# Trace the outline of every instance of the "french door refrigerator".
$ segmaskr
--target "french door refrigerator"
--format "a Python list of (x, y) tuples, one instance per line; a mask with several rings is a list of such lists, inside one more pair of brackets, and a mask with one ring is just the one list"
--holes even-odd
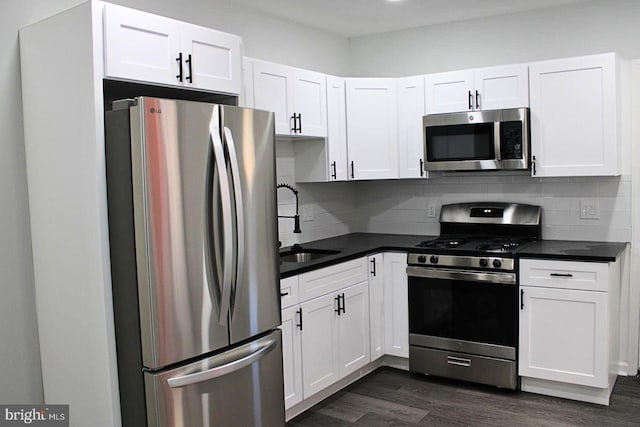
[(119, 385), (123, 426), (280, 426), (285, 424), (280, 322), (279, 270), (275, 192), (274, 113), (215, 104), (142, 97), (131, 100), (116, 101), (106, 116), (106, 161), (109, 231)]

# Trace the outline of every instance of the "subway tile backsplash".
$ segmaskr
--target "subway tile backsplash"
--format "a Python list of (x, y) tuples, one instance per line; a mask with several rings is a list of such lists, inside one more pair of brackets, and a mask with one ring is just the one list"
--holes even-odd
[[(277, 141), (278, 182), (292, 183), (300, 192), (300, 214), (304, 205), (310, 206), (314, 220), (301, 222), (302, 234), (293, 234), (293, 220), (279, 219), (279, 236), (283, 246), (315, 240), (352, 232), (366, 232), (435, 235), (439, 234), (438, 218), (441, 204), (480, 201), (499, 201), (525, 203), (543, 206), (543, 239), (618, 241), (631, 241), (631, 176), (611, 177), (533, 178), (524, 172), (482, 172), (433, 175), (427, 180), (395, 180), (305, 184), (295, 184), (295, 166), (291, 141)], [(280, 215), (293, 215), (296, 201), (287, 190), (278, 190), (278, 207)], [(580, 219), (580, 203), (582, 199), (597, 200), (599, 207), (599, 219)], [(428, 217), (426, 208), (430, 205), (436, 206), (436, 217)]]

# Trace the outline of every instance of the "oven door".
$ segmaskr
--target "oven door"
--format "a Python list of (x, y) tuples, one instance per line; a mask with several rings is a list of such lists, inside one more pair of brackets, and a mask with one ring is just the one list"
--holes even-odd
[(501, 272), (476, 272), (464, 270), (440, 269), (409, 266), (407, 270), (408, 276), (409, 317), (410, 345), (460, 352), (495, 358), (516, 360), (517, 320), (518, 297), (515, 273)]

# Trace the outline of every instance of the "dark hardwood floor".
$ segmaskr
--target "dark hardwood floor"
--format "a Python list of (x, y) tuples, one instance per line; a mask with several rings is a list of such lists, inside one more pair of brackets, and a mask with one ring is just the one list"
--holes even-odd
[(608, 407), (527, 393), (502, 390), (495, 388), (431, 377), (415, 375), (391, 368), (381, 368), (315, 406), (289, 422), (286, 426), (365, 426), (369, 427), (388, 426), (593, 426), (640, 426), (640, 379), (633, 377), (619, 377)]

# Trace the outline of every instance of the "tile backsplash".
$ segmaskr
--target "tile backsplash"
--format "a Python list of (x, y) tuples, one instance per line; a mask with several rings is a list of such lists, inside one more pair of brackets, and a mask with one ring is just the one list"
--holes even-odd
[[(525, 172), (490, 172), (454, 173), (431, 177), (425, 180), (396, 180), (303, 184), (296, 184), (293, 141), (278, 141), (276, 146), (278, 182), (293, 184), (299, 191), (302, 234), (293, 234), (293, 219), (279, 219), (279, 237), (283, 246), (331, 237), (351, 232), (366, 232), (435, 235), (439, 234), (439, 216), (441, 205), (449, 203), (483, 201), (499, 201), (525, 203), (543, 206), (543, 239), (618, 241), (631, 241), (631, 176), (611, 177), (550, 178), (533, 178)], [(278, 193), (278, 210), (280, 215), (293, 215), (295, 211), (295, 198), (290, 191), (280, 189)], [(581, 202), (598, 205), (599, 219), (580, 219)], [(311, 211), (312, 220), (303, 220), (303, 210)], [(435, 208), (435, 217), (428, 216), (428, 206)]]

